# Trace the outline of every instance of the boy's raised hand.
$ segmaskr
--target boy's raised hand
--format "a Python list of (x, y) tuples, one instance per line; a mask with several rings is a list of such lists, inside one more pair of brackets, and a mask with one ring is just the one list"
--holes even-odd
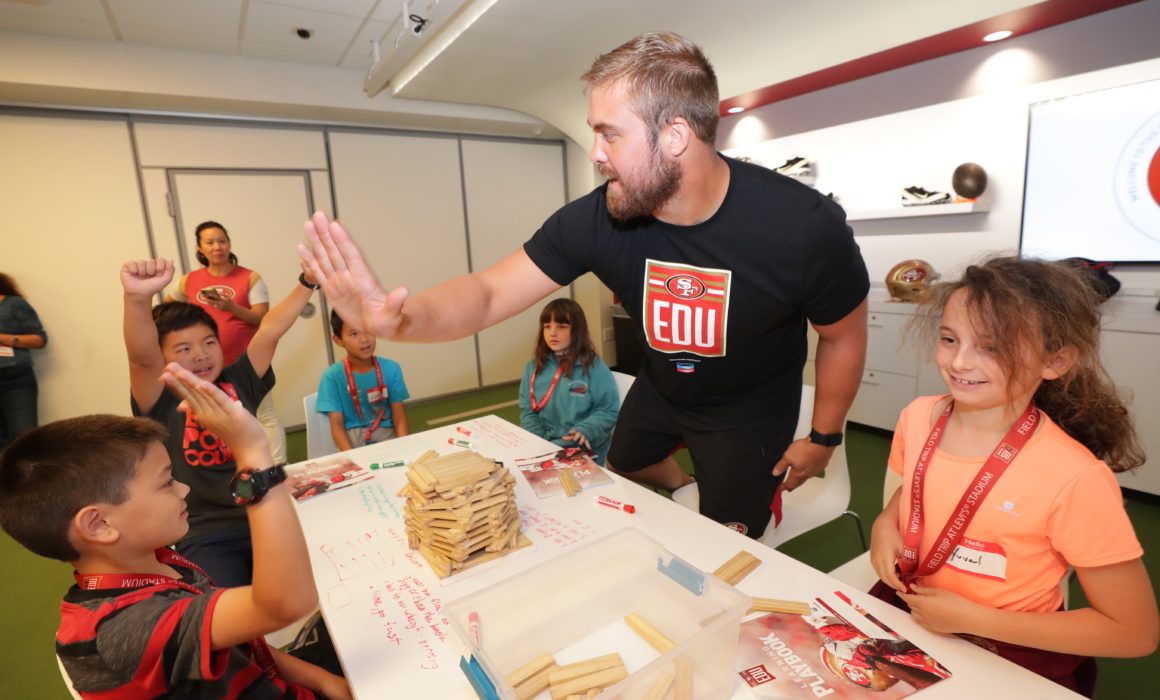
[(160, 379), (183, 400), (177, 409), (187, 413), (192, 412), (200, 422), (225, 441), (232, 448), (238, 469), (271, 466), (271, 461), (268, 435), (255, 416), (249, 413), (240, 402), (234, 401), (215, 385), (199, 378), (176, 363), (168, 363)]
[(330, 305), (346, 323), (357, 329), (390, 339), (396, 338), (403, 322), (402, 307), (408, 295), (408, 289), (400, 287), (387, 294), (364, 260), (360, 250), (340, 224), (329, 220), (323, 212), (315, 212), (311, 220), (305, 223), (305, 232), (308, 242), (297, 246), (301, 260), (308, 273), (320, 284)]
[(121, 281), (126, 294), (145, 296), (151, 296), (163, 290), (173, 278), (174, 268), (172, 261), (159, 258), (124, 262), (120, 272)]

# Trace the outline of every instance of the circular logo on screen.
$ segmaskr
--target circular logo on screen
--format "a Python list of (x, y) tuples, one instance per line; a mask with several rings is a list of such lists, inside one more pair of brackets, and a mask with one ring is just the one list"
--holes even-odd
[(1121, 211), (1130, 224), (1146, 236), (1160, 243), (1160, 112), (1147, 120), (1128, 142), (1121, 154), (1116, 168), (1114, 186), (1116, 200)]

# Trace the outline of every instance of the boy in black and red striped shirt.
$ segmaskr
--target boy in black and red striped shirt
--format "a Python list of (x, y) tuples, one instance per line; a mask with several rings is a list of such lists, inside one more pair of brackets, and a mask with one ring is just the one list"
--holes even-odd
[(162, 376), (167, 386), (184, 399), (180, 409), (193, 413), (232, 447), (237, 465), (234, 493), (245, 503), (253, 538), (254, 572), (253, 585), (219, 590), (201, 570), (166, 547), (188, 530), (185, 497), (189, 488), (174, 480), (161, 425), (147, 419), (94, 415), (59, 421), (28, 432), (0, 456), (0, 526), (32, 552), (73, 564), (77, 581), (62, 601), (56, 651), (81, 698), (115, 699), (166, 696), (217, 698), (350, 698), (350, 691), (343, 677), (268, 647), (262, 637), (307, 615), (318, 603), (305, 543), (279, 467), (272, 465), (266, 432), (251, 414), (213, 385), (172, 363)]

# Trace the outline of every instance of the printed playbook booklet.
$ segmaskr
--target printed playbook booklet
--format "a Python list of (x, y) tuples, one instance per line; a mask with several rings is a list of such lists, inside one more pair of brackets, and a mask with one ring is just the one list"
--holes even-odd
[(372, 473), (366, 468), (341, 455), (306, 462), (301, 466), (287, 471), (287, 478), (294, 498), (300, 502), (308, 500), (324, 493), (349, 486), (371, 477)]
[(951, 676), (950, 672), (932, 657), (895, 632), (839, 591), (830, 596), (819, 597), (810, 603), (811, 615), (772, 613), (744, 622), (741, 627), (737, 665), (738, 672), (754, 697), (795, 699), (820, 698), (902, 698)]
[(613, 482), (611, 478), (591, 458), (592, 453), (580, 447), (564, 447), (555, 452), (515, 460), (516, 465), (536, 494), (541, 499), (563, 494), (563, 487), (559, 480), (560, 469), (571, 468), (583, 489)]

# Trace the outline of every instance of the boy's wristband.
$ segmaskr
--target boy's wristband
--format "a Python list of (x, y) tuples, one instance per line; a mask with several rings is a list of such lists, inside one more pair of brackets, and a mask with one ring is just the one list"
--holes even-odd
[(305, 272), (301, 272), (298, 278), (298, 282), (303, 286), (313, 290), (319, 290), (322, 286), (318, 284), (313, 284), (308, 281), (305, 276)]

